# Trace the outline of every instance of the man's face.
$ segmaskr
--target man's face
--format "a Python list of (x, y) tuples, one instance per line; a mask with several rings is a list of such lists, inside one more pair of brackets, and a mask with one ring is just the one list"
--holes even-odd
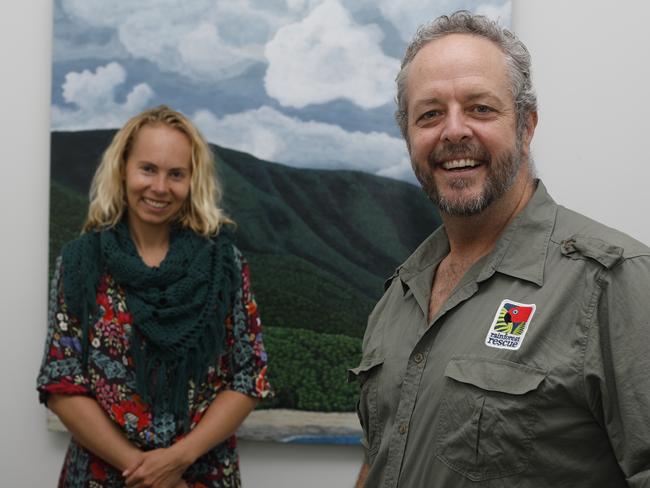
[(408, 137), (410, 156), (415, 173), (424, 190), (441, 211), (451, 215), (466, 216), (479, 213), (508, 192), (517, 180), (517, 185), (525, 184), (525, 180), (517, 177), (522, 168), (521, 161), (528, 158), (528, 148), (532, 130), (523, 131), (521, 140), (517, 139), (516, 115), (504, 53), (488, 39), (465, 34), (452, 34), (426, 44), (417, 54), (410, 65), (406, 87), (408, 99)]

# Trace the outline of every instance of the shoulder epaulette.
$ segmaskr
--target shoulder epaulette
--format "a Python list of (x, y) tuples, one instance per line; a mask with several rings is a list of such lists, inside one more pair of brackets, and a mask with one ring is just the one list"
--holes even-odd
[(622, 247), (616, 246), (594, 237), (575, 235), (561, 242), (561, 250), (562, 254), (570, 258), (575, 259), (588, 258), (596, 261), (609, 270), (624, 260), (623, 256), (624, 250)]
[(399, 276), (399, 271), (400, 273), (401, 266), (400, 265), (386, 281), (385, 279), (384, 286), (384, 291), (388, 291), (387, 290), (394, 279)]

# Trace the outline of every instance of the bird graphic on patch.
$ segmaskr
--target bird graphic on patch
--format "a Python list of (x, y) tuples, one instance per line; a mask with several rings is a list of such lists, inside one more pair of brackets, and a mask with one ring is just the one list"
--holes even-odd
[(504, 299), (498, 307), (491, 325), (486, 336), (485, 345), (495, 348), (510, 350), (518, 350), (522, 344), (530, 323), (536, 310), (536, 305), (521, 303), (508, 299)]
[(534, 306), (528, 306), (505, 302), (500, 311), (495, 325), (494, 330), (504, 333), (521, 336), (534, 310)]

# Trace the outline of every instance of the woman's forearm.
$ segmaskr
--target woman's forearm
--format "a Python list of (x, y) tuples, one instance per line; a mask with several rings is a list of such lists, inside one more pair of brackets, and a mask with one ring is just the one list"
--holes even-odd
[(81, 395), (55, 395), (50, 396), (47, 406), (56, 414), (78, 443), (120, 471), (137, 464), (142, 456), (142, 452), (127, 440), (116, 424), (110, 420), (95, 399)]
[(230, 437), (237, 429), (257, 404), (258, 400), (242, 393), (230, 390), (224, 390), (218, 394), (194, 429), (185, 437), (170, 447), (180, 451), (189, 464), (218, 444)]
[[(51, 395), (47, 405), (60, 419), (79, 443), (94, 454), (121, 471), (130, 468), (129, 477), (144, 470), (147, 464), (146, 455), (129, 442), (116, 425), (112, 422), (94, 399), (80, 395)], [(221, 442), (231, 436), (256, 405), (258, 400), (242, 393), (226, 390), (219, 393), (195, 428), (185, 437), (165, 450), (176, 452), (172, 456), (178, 459), (182, 467), (181, 472), (199, 457)], [(153, 451), (148, 453), (152, 458), (158, 454)]]

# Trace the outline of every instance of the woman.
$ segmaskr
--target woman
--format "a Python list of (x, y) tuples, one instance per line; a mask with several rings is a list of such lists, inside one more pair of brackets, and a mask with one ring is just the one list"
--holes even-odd
[(54, 411), (73, 435), (64, 463), (58, 486), (127, 487), (240, 487), (234, 432), (260, 399), (270, 395), (260, 325), (249, 283), (248, 266), (232, 243), (228, 220), (217, 206), (219, 197), (211, 152), (196, 128), (182, 114), (162, 106), (134, 116), (116, 135), (104, 155), (91, 184), (89, 212), (81, 237), (65, 245), (57, 262), (53, 285), (45, 354), (38, 380), (41, 401)]

